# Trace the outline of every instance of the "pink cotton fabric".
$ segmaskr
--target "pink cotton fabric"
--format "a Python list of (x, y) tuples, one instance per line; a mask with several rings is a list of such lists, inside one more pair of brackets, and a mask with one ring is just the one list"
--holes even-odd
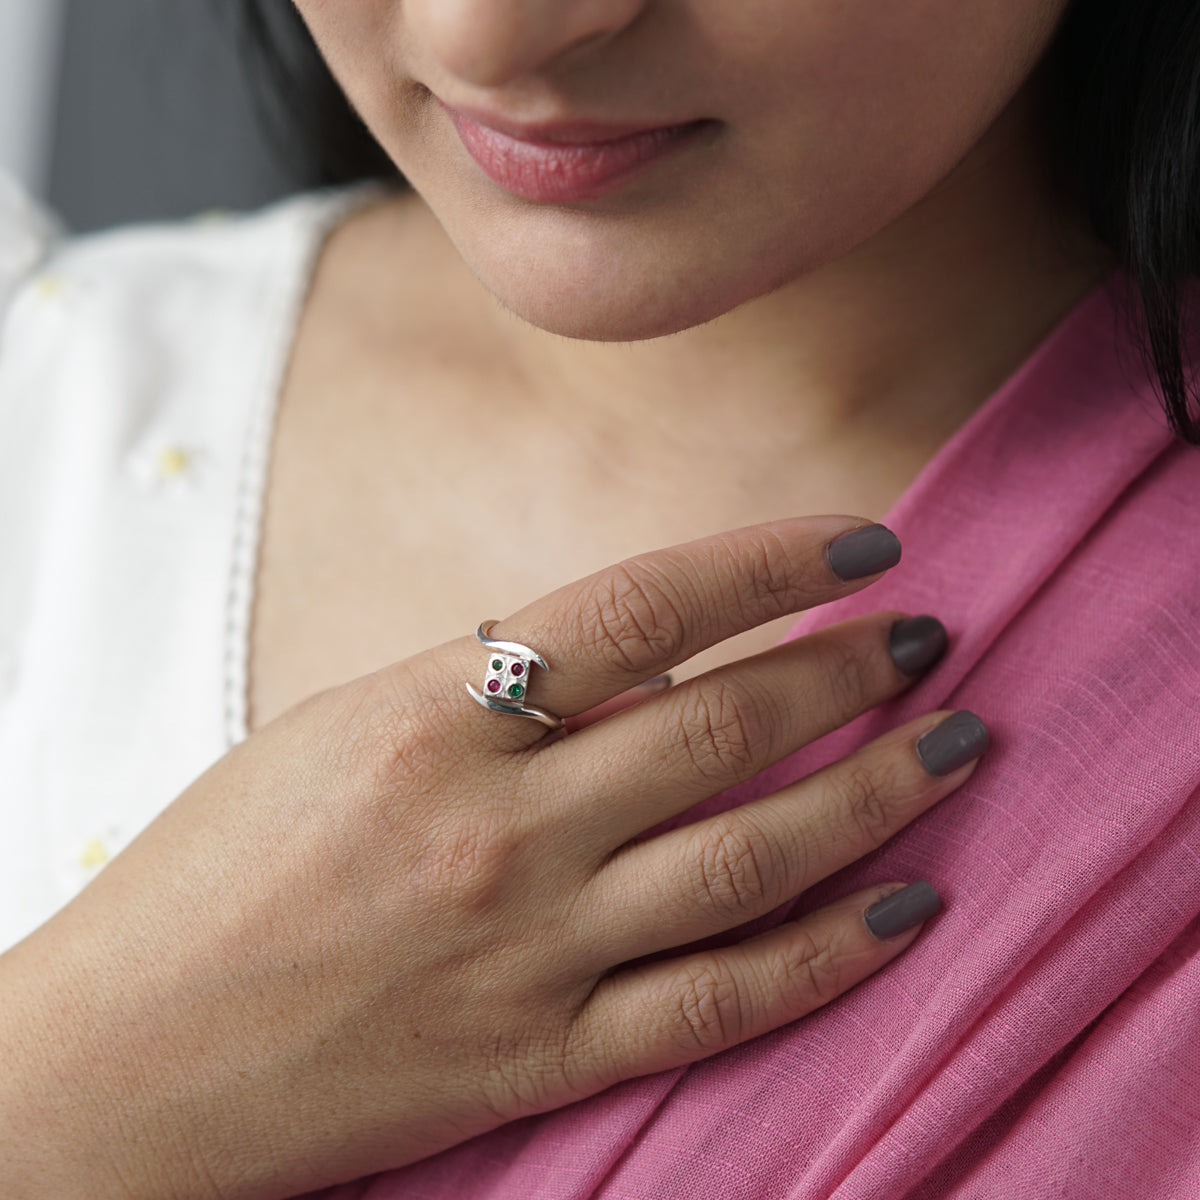
[(678, 1200), (946, 1200), (1078, 1198), (1184, 1200), (1200, 1197), (1200, 811), (1200, 451), (1173, 443), (1115, 312), (1116, 276), (1092, 291), (924, 470), (886, 520), (904, 542), (903, 563), (868, 591), (804, 616), (790, 637), (859, 613), (889, 608), (940, 615), (953, 636), (948, 658), (911, 692), (702, 807), (704, 813), (769, 793), (908, 718), (936, 708), (972, 708), (989, 723), (994, 747), (970, 782), (868, 857), (803, 894), (793, 911), (810, 911), (846, 893), (884, 881), (930, 879), (945, 905), (901, 958), (813, 1016), (689, 1068), (635, 1080), (571, 1107), (502, 1128), (410, 1167), (320, 1193), (327, 1200)]

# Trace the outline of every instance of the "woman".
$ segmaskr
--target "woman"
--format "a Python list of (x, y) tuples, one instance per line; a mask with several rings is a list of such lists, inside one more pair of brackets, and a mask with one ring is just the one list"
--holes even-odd
[[(11, 300), (0, 359), (5, 481), (6, 620), (19, 632), (19, 667), (0, 746), (21, 828), (7, 873), (14, 946), (0, 960), (5, 1177), (13, 1195), (282, 1197), (343, 1182), (329, 1196), (1185, 1196), (1195, 1177), (1200, 1086), (1186, 1053), (1200, 1009), (1195, 619), (1200, 609), (1186, 529), (1198, 460), (1155, 413), (1113, 311), (1143, 283), (1159, 382), (1178, 430), (1195, 435), (1182, 377), (1195, 349), (1171, 338), (1172, 292), (1196, 266), (1183, 117), (1152, 135), (1160, 82), (1195, 59), (1200, 25), (1182, 4), (1134, 17), (1034, 0), (880, 6), (657, 0), (298, 1), (297, 9), (365, 125), (417, 192), (320, 195), (223, 227), (134, 231), (61, 247), (9, 205)], [(1098, 63), (1133, 62), (1122, 103), (1140, 98), (1122, 142), (1152, 216), (1086, 187), (1095, 158), (1067, 132)], [(91, 862), (149, 826), (55, 916), (71, 879), (47, 869), (73, 836)]]

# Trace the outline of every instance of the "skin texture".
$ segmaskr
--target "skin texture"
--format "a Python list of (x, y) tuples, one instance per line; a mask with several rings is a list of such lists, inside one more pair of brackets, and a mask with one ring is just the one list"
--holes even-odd
[[(1062, 249), (1079, 234), (1047, 190), (1039, 162), (1034, 66), (1063, 7), (1026, 0), (934, 0), (901, 6), (785, 0), (304, 0), (298, 5), (356, 106), (422, 195), (366, 217), (329, 250), (293, 368), (288, 460), (310, 497), (274, 490), (285, 512), (329, 511), (320, 488), (330, 426), (350, 431), (331, 542), (367, 558), (386, 542), (353, 543), (362, 478), (388, 480), (408, 418), (383, 404), (402, 375), (428, 380), (428, 420), (447, 407), (455, 418), (413, 442), (455, 481), (479, 413), (499, 413), (548, 467), (540, 505), (525, 535), (568, 556), (593, 526), (604, 563), (631, 528), (656, 545), (679, 503), (597, 517), (597, 489), (582, 487), (555, 429), (588, 429), (606, 464), (636, 462), (678, 496), (699, 462), (712, 465), (702, 541), (633, 558), (521, 606), (493, 632), (537, 645), (555, 667), (530, 700), (576, 716), (741, 635), (863, 586), (833, 581), (823, 551), (855, 518), (795, 518), (734, 530), (723, 458), (820, 478), (822, 497), (885, 468), (902, 484), (1095, 278), (1095, 261)], [(461, 683), (479, 677), (480, 649), (453, 611), (454, 640), (432, 635), (372, 672), (317, 692), (293, 682), (280, 712), (194, 784), (65, 911), (0, 960), (0, 1165), (8, 1195), (267, 1200), (410, 1161), (511, 1119), (586, 1096), (618, 1080), (695, 1059), (799, 1017), (885, 965), (917, 935), (875, 942), (861, 914), (894, 880), (744, 945), (630, 969), (626, 963), (740, 925), (871, 850), (962, 783), (973, 767), (933, 780), (913, 747), (946, 714), (930, 714), (777, 796), (642, 844), (636, 836), (908, 686), (885, 649), (894, 614), (879, 614), (698, 676), (560, 740), (475, 707)], [(434, 96), (522, 120), (715, 121), (711, 137), (598, 201), (541, 207), (498, 191), (467, 157)], [(432, 215), (429, 274), (411, 278), (398, 234)], [(320, 594), (305, 597), (330, 628), (364, 622), (353, 588), (323, 613)], [(402, 478), (361, 501), (383, 514), (411, 508)], [(498, 348), (452, 386), (466, 346)], [(777, 513), (796, 500), (780, 483), (755, 501)], [(788, 451), (750, 458), (746, 429)], [(441, 339), (413, 334), (424, 299)], [(304, 562), (313, 545), (297, 537), (279, 552)], [(378, 577), (361, 592), (394, 601)], [(673, 438), (691, 414), (697, 439)]]

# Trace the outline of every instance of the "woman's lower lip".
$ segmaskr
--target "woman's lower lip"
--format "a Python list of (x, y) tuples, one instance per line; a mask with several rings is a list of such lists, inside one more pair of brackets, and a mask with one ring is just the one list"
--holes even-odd
[(643, 131), (610, 140), (584, 143), (526, 141), (484, 126), (458, 111), (446, 108), (465, 148), (489, 179), (513, 195), (538, 203), (566, 203), (596, 198), (685, 146), (711, 122), (701, 121)]

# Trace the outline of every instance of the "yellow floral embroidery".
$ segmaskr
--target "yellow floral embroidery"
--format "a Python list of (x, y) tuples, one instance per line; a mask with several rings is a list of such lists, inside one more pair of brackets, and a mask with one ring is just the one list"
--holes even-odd
[(186, 451), (179, 447), (172, 446), (163, 448), (158, 454), (157, 467), (161, 476), (168, 479), (177, 478), (185, 474), (191, 465), (191, 457)]
[(110, 860), (111, 856), (105, 844), (97, 838), (92, 838), (84, 847), (79, 858), (80, 865), (86, 869), (92, 870), (102, 867)]

